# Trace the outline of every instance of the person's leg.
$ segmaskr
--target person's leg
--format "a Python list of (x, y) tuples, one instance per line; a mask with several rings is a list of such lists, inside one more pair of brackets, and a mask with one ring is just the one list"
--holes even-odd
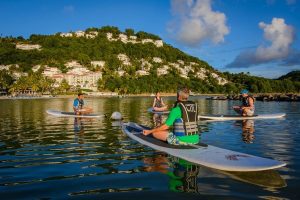
[(163, 106), (165, 107), (154, 107), (153, 110), (156, 111), (160, 111), (158, 112), (162, 111), (166, 111), (167, 110), (167, 106)]
[(88, 114), (92, 112), (92, 108), (86, 107), (80, 110), (81, 115), (82, 114)]
[(156, 132), (152, 133), (153, 137), (160, 140), (165, 141), (167, 141), (167, 139), (169, 132), (167, 131), (158, 131), (160, 132)]
[(240, 108), (241, 107), (233, 107), (234, 111), (239, 114), (241, 115), (242, 114)]
[(243, 116), (253, 116), (254, 115), (254, 111), (248, 108), (247, 108), (243, 110)]

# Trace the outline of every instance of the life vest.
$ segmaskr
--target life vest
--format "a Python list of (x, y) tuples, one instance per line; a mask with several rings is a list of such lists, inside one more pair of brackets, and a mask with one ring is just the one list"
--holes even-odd
[(78, 109), (82, 109), (84, 104), (84, 103), (83, 99), (77, 99), (79, 98), (75, 99), (79, 102)]
[(162, 98), (158, 99), (159, 98), (155, 97), (155, 107), (159, 107), (158, 108), (162, 107)]
[(177, 136), (187, 136), (194, 135), (198, 134), (198, 127), (197, 123), (198, 113), (198, 108), (196, 103), (191, 101), (177, 101), (174, 107), (179, 106), (181, 111), (182, 118), (178, 119), (175, 120), (174, 125), (174, 134)]
[(255, 100), (254, 97), (253, 97), (249, 95), (250, 96), (248, 96), (244, 98), (242, 98), (242, 105), (246, 107), (249, 107), (250, 106), (249, 102), (249, 98), (252, 98), (254, 103)]

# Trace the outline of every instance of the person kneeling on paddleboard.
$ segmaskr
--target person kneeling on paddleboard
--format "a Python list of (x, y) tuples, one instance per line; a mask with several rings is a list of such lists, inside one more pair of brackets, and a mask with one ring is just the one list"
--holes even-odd
[[(142, 134), (147, 135), (152, 134), (154, 138), (164, 141), (166, 141), (170, 144), (178, 145), (185, 144), (195, 144), (199, 143), (199, 134), (197, 122), (198, 108), (196, 103), (188, 100), (189, 94), (189, 90), (186, 88), (182, 88), (177, 91), (177, 100), (168, 117), (165, 123), (159, 127), (151, 130), (144, 130)], [(169, 130), (172, 125), (173, 131)]]
[(165, 111), (167, 110), (167, 106), (164, 104), (163, 100), (160, 96), (160, 93), (158, 92), (156, 92), (156, 95), (154, 100), (153, 103), (152, 109), (155, 111)]
[(92, 112), (92, 109), (88, 107), (83, 108), (84, 104), (84, 97), (83, 93), (79, 93), (77, 98), (74, 100), (73, 105), (73, 109), (76, 115), (87, 114)]
[(254, 114), (255, 109), (254, 104), (254, 97), (253, 97), (248, 94), (249, 92), (248, 90), (244, 89), (239, 93), (242, 95), (242, 105), (240, 106), (233, 106), (233, 108), (237, 113), (242, 115), (243, 116), (253, 116)]

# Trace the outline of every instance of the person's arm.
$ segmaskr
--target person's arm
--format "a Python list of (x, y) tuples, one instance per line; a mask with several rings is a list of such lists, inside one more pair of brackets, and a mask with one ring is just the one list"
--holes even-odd
[(151, 130), (144, 130), (143, 133), (145, 135), (151, 134), (151, 133), (159, 131), (163, 131), (168, 130), (170, 126), (172, 126), (176, 119), (179, 118), (180, 118), (181, 113), (180, 108), (176, 107), (177, 108), (173, 108), (170, 113), (166, 121), (162, 126), (155, 128)]
[(162, 98), (161, 97), (161, 102), (162, 106), (166, 106), (165, 105)]
[(78, 100), (74, 100), (73, 104), (73, 108), (74, 112), (77, 112), (78, 110), (78, 104), (79, 104)]
[(143, 134), (146, 135), (148, 135), (155, 132), (164, 131), (170, 129), (168, 128), (170, 127), (165, 124), (162, 125), (156, 128), (149, 130), (143, 130)]
[(155, 107), (156, 99), (155, 97), (153, 103), (152, 107), (154, 108)]
[(242, 109), (253, 108), (254, 106), (254, 102), (252, 98), (249, 98), (249, 106), (243, 106)]

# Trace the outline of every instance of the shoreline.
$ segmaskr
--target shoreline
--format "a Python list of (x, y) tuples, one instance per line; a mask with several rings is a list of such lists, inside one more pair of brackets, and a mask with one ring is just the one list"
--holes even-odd
[[(258, 100), (267, 101), (277, 100), (280, 101), (280, 99), (289, 100), (300, 100), (300, 93), (249, 93), (252, 95)], [(18, 97), (6, 96), (0, 96), (0, 99), (10, 99), (14, 100), (21, 99), (42, 99), (63, 98), (74, 98), (78, 95), (74, 94), (62, 94), (64, 95), (59, 95), (53, 96), (49, 95), (31, 96), (22, 96)], [(111, 98), (138, 97), (154, 97), (153, 93), (130, 94), (123, 95), (119, 95), (106, 93), (98, 95), (100, 94), (95, 95), (91, 94), (85, 94), (86, 98)], [(237, 94), (202, 94), (194, 93), (189, 96), (196, 96), (207, 97), (207, 99), (218, 100), (238, 100), (239, 95)], [(177, 95), (176, 93), (163, 93), (163, 92), (159, 94), (164, 97), (173, 97)]]

